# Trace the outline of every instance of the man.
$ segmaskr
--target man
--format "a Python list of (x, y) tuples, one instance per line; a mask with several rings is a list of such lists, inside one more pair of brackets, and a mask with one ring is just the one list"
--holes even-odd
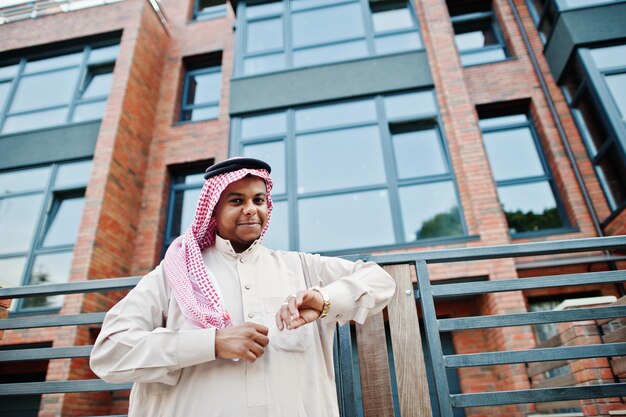
[(131, 393), (129, 417), (166, 417), (315, 417), (338, 416), (332, 349), (335, 324), (353, 320), (362, 323), (367, 315), (380, 312), (393, 296), (395, 285), (393, 279), (375, 263), (351, 262), (336, 258), (267, 249), (260, 244), (269, 223), (272, 209), (270, 167), (264, 161), (248, 158), (234, 158), (209, 167), (193, 221), (187, 232), (172, 243), (162, 263), (144, 278), (128, 295), (109, 311), (91, 355), (91, 367), (98, 376), (109, 382), (135, 382)]

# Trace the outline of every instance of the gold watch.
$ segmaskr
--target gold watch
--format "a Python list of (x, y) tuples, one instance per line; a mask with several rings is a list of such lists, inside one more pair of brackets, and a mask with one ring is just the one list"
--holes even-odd
[(322, 297), (324, 302), (322, 310), (320, 315), (318, 318), (318, 320), (323, 318), (326, 317), (330, 308), (330, 298), (328, 294), (325, 289), (319, 286), (315, 286), (310, 288), (310, 290), (318, 292)]

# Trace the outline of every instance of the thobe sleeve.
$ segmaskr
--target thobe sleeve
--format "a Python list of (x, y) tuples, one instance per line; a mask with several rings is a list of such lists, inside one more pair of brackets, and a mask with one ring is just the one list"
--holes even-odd
[(338, 258), (307, 254), (303, 258), (304, 265), (307, 269), (313, 285), (319, 285), (324, 287), (329, 295), (331, 304), (328, 314), (322, 321), (326, 323), (335, 322), (342, 324), (348, 321), (353, 320), (359, 323), (363, 323), (367, 316), (379, 313), (389, 302), (395, 293), (395, 280), (376, 263), (359, 261), (353, 262)]
[(182, 368), (195, 365), (215, 359), (215, 329), (172, 330), (165, 327), (166, 319), (169, 303), (169, 289), (160, 266), (144, 277), (134, 289), (108, 312), (103, 323), (101, 331), (94, 345), (90, 360), (91, 369), (103, 380), (114, 383), (129, 382), (159, 382), (171, 385), (176, 384)]

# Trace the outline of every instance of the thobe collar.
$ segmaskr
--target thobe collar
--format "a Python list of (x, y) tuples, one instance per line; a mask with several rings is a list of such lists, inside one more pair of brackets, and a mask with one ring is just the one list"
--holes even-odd
[(261, 244), (261, 240), (260, 238), (256, 240), (244, 251), (240, 253), (236, 253), (230, 241), (222, 238), (216, 234), (215, 248), (221, 253), (227, 255), (234, 257), (239, 258), (245, 259), (253, 254), (257, 251)]

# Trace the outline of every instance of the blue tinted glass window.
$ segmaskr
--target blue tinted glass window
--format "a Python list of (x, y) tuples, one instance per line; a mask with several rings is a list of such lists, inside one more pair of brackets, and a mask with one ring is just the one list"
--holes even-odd
[(273, 204), (272, 214), (270, 220), (270, 224), (263, 239), (263, 245), (269, 248), (287, 250), (289, 249), (289, 230), (288, 223), (289, 219), (288, 206), (288, 201), (275, 202)]
[(13, 99), (10, 111), (17, 112), (67, 104), (73, 95), (78, 77), (79, 68), (71, 69), (52, 72), (25, 77), (20, 82)]
[(2, 274), (0, 278), (0, 286), (5, 287), (10, 287), (19, 286), (21, 282), (24, 272), (26, 264), (26, 257), (15, 257), (11, 258), (0, 258), (0, 271), (2, 271)]
[(461, 59), (461, 63), (465, 66), (500, 61), (507, 58), (507, 49), (490, 2), (483, 1), (471, 2), (460, 0), (446, 0), (454, 31), (455, 43)]
[(363, 192), (316, 198), (303, 199), (299, 201), (299, 222), (300, 250), (307, 251), (328, 251), (349, 248), (385, 245), (394, 243), (393, 227), (387, 191), (386, 190)]
[(163, 245), (163, 251), (167, 248), (172, 241), (180, 235), (185, 233), (193, 221), (199, 195), (204, 184), (204, 173), (207, 166), (199, 166), (179, 173), (174, 173), (171, 178), (168, 217)]
[(448, 170), (439, 135), (435, 129), (423, 129), (393, 134), (392, 138), (398, 176), (401, 179), (442, 174), (447, 173)]
[(26, 130), (30, 130), (61, 125), (66, 123), (69, 108), (65, 107), (52, 110), (46, 110), (11, 116), (7, 116), (1, 133), (8, 134)]
[(454, 189), (453, 182), (446, 182), (423, 184), (400, 188), (400, 197), (404, 226), (405, 237), (407, 241), (413, 241), (421, 239), (462, 235), (463, 231), (458, 202)]
[(86, 186), (91, 174), (92, 166), (92, 160), (83, 161), (74, 163), (69, 163), (59, 166), (55, 179), (54, 185), (58, 188), (62, 188)]
[(0, 254), (4, 254), (18, 252), (27, 251), (32, 243), (33, 238), (43, 203), (44, 196), (40, 194), (0, 199)]
[(607, 84), (612, 97), (620, 112), (623, 120), (626, 120), (626, 72), (621, 74), (608, 75), (604, 77)]
[(247, 28), (248, 32), (247, 41), (247, 52), (259, 52), (281, 48), (283, 45), (283, 26), (282, 19), (268, 19), (249, 23)]
[(561, 219), (554, 195), (548, 181), (534, 182), (536, 183), (502, 186), (498, 188), (498, 195), (511, 233), (516, 233), (537, 231), (545, 229), (558, 228), (563, 225)]
[(41, 168), (4, 172), (0, 172), (0, 197), (6, 196), (6, 195), (38, 190), (44, 188), (48, 182), (51, 170), (50, 167), (41, 167)]
[[(72, 252), (62, 252), (64, 253), (46, 254), (39, 255), (35, 258), (30, 275), (29, 285), (52, 284), (68, 282), (72, 259)], [(63, 300), (63, 295), (55, 295), (57, 296), (37, 297), (30, 297), (24, 300), (22, 306), (24, 308), (61, 308)]]
[(430, 91), (419, 92), (386, 96), (384, 99), (386, 114), (389, 119), (400, 119), (415, 118), (424, 115), (433, 115), (437, 113), (437, 109), (434, 94)]
[(617, 45), (613, 46), (600, 48), (595, 48), (590, 50), (590, 54), (597, 68), (601, 70), (617, 67), (622, 67), (626, 66), (626, 45)]
[[(280, 202), (284, 204), (287, 220), (281, 220), (281, 242), (289, 241), (291, 250), (331, 251), (410, 243), (418, 239), (464, 235), (466, 231), (444, 140), (439, 123), (433, 91), (420, 91), (291, 109), (266, 115), (243, 117), (233, 124), (241, 128), (235, 138), (236, 154), (264, 159), (277, 168), (271, 174), (276, 178)], [(410, 208), (417, 203), (416, 211)]]
[(339, 44), (335, 44), (293, 51), (293, 58), (294, 66), (303, 66), (333, 62), (364, 57), (368, 55), (367, 46), (365, 40), (359, 40), (355, 41), (345, 42)]
[(376, 10), (373, 10), (372, 17), (374, 29), (377, 32), (382, 32), (401, 29), (409, 28), (413, 26), (413, 18), (406, 2), (401, 8)]
[[(11, 286), (64, 282), (68, 280), (74, 243), (77, 237), (83, 209), (85, 187), (91, 170), (91, 161), (81, 161), (7, 172), (0, 172), (0, 268), (3, 272), (3, 276), (0, 280), (8, 281)], [(22, 300), (14, 300), (11, 310), (19, 310), (27, 308), (56, 308), (61, 306), (62, 296)]]
[[(0, 68), (0, 134), (11, 134), (19, 132), (62, 125), (73, 122), (80, 122), (102, 119), (107, 99), (112, 84), (114, 63), (119, 51), (119, 45), (96, 46), (92, 48), (88, 46), (79, 52), (46, 58), (30, 57), (22, 59), (19, 65)], [(15, 92), (9, 95), (9, 91)]]
[(244, 118), (241, 122), (241, 137), (244, 138), (262, 137), (271, 136), (284, 135), (287, 129), (286, 113), (273, 113), (264, 115), (248, 117)]
[(272, 194), (274, 195), (286, 193), (286, 164), (285, 147), (283, 141), (276, 141), (267, 143), (253, 144), (248, 145), (243, 148), (243, 156), (260, 159), (268, 163), (272, 167), (271, 175), (273, 182), (273, 187)]
[(273, 2), (254, 4), (248, 5), (245, 10), (246, 16), (248, 18), (256, 18), (274, 15), (282, 12), (284, 8), (284, 4), (278, 0)]
[(199, 121), (218, 118), (219, 112), (219, 103), (221, 92), (221, 83), (222, 79), (220, 66), (205, 66), (199, 69), (195, 69), (187, 72), (185, 76), (185, 90), (183, 96), (183, 102), (181, 116), (181, 120), (186, 121)]
[(112, 72), (104, 71), (106, 72), (95, 72), (89, 75), (85, 83), (86, 84), (83, 90), (81, 97), (82, 99), (106, 96), (110, 90), (112, 82), (113, 76)]
[(377, 125), (374, 126), (341, 130), (316, 134), (303, 135), (296, 138), (297, 154), (297, 174), (298, 193), (308, 193), (312, 192), (355, 187), (377, 184), (384, 184), (386, 181), (379, 129)]
[(104, 114), (106, 107), (106, 101), (98, 101), (96, 102), (87, 103), (83, 104), (79, 104), (75, 107), (72, 118), (72, 122), (79, 122), (95, 120), (101, 119)]
[(297, 13), (293, 15), (293, 39), (294, 47), (300, 47), (326, 43), (364, 36), (364, 31), (362, 11), (361, 6), (357, 3), (355, 3)]
[(271, 54), (254, 57), (249, 57), (244, 60), (244, 72), (249, 75), (279, 70), (285, 68), (285, 55), (281, 52), (276, 54)]
[(11, 82), (3, 82), (1, 83), (0, 84), (0, 112), (1, 112), (4, 106), (5, 101), (7, 97), (11, 86)]
[(515, 234), (560, 228), (566, 225), (552, 187), (553, 180), (546, 165), (542, 160), (542, 154), (531, 122), (526, 115), (515, 114), (490, 118), (483, 118), (480, 123), (483, 128), (483, 137), (492, 173), (496, 182), (499, 197), (511, 234)]
[(80, 65), (83, 58), (83, 51), (78, 53), (70, 54), (56, 57), (29, 61), (24, 68), (24, 73), (29, 74), (66, 67), (71, 67)]
[(422, 48), (421, 39), (417, 33), (402, 33), (404, 34), (390, 35), (382, 37), (377, 37), (375, 40), (375, 45), (377, 53), (390, 53), (414, 50)]
[(487, 152), (493, 175), (496, 180), (503, 180), (527, 177), (540, 176), (544, 174), (544, 170), (537, 150), (533, 136), (528, 128), (519, 128), (496, 132), (484, 133), (483, 136)]
[(329, 127), (364, 122), (371, 122), (375, 121), (377, 117), (375, 103), (373, 100), (358, 101), (310, 108), (295, 111), (296, 130), (299, 131)]
[(237, 52), (236, 75), (252, 75), (281, 70), (287, 68), (316, 65), (362, 58), (375, 54), (386, 54), (423, 48), (416, 19), (410, 1), (372, 2), (349, 0), (336, 1), (328, 0), (286, 0), (255, 4), (240, 4), (239, 23), (243, 29)]

